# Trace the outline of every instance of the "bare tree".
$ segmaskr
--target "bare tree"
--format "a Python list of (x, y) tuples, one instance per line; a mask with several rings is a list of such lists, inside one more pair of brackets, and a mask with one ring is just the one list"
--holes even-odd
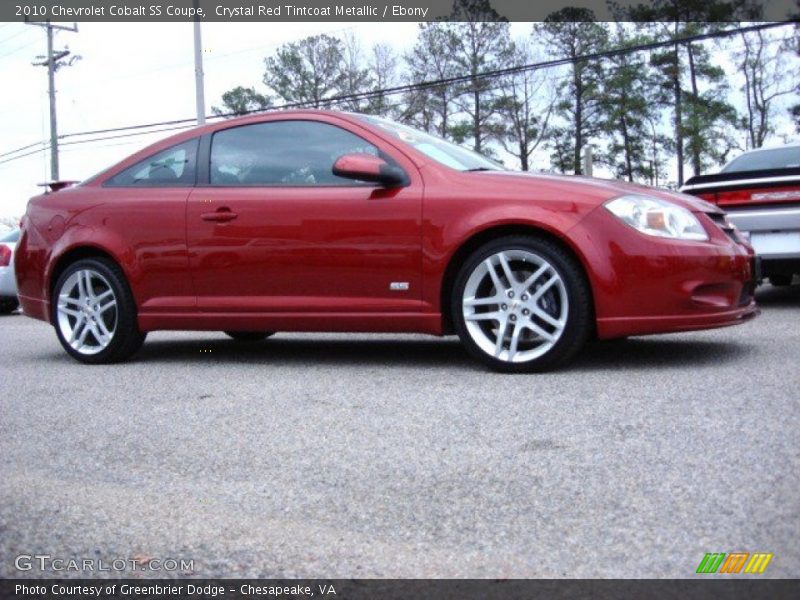
[[(775, 129), (773, 120), (776, 107), (775, 101), (782, 96), (795, 93), (797, 89), (798, 71), (789, 67), (786, 60), (786, 51), (788, 47), (788, 39), (769, 39), (762, 30), (742, 34), (743, 49), (735, 54), (745, 81), (741, 89), (745, 96), (746, 104), (745, 118), (747, 126), (748, 144), (749, 148), (760, 148), (766, 139)], [(779, 46), (773, 50), (769, 45), (779, 41)]]
[[(502, 133), (498, 138), (502, 148), (519, 160), (521, 169), (527, 172), (530, 168), (530, 159), (532, 154), (546, 138), (549, 123), (555, 104), (555, 96), (553, 91), (548, 85), (548, 79), (545, 70), (526, 70), (511, 75), (505, 78), (496, 107), (501, 118)], [(528, 40), (515, 42), (512, 56), (513, 64), (520, 65), (533, 63), (537, 58), (533, 45)]]
[[(384, 43), (377, 43), (372, 47), (368, 67), (373, 80), (374, 89), (379, 91), (394, 87), (398, 84), (398, 58), (391, 46)], [(389, 97), (383, 93), (379, 93), (371, 97), (364, 111), (373, 114), (392, 117), (397, 114), (396, 107), (389, 102)]]
[[(447, 24), (440, 22), (420, 23), (415, 45), (405, 57), (410, 83), (418, 83), (428, 81), (439, 81), (453, 77), (457, 71), (457, 65), (453, 58), (455, 39), (453, 32)], [(443, 137), (448, 137), (451, 125), (451, 116), (454, 110), (453, 101), (456, 92), (451, 84), (444, 83), (423, 89), (412, 91), (405, 95), (406, 109), (401, 116), (401, 120), (408, 123), (439, 134)]]
[[(365, 63), (359, 39), (350, 31), (343, 38), (342, 71), (342, 87), (341, 92), (345, 94), (356, 94), (370, 90), (376, 83)], [(343, 102), (341, 106), (346, 109), (357, 112), (363, 112), (369, 101), (361, 98), (352, 98)]]

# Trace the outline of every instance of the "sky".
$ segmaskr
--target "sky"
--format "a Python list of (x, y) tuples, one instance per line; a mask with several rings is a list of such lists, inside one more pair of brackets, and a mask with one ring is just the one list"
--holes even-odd
[[(60, 69), (56, 76), (59, 134), (64, 134), (151, 122), (190, 118), (195, 115), (193, 44), (192, 23), (78, 23), (78, 33), (59, 32), (56, 37), (56, 50), (68, 47), (73, 54), (83, 57), (72, 66)], [(202, 27), (207, 115), (212, 105), (219, 104), (222, 93), (237, 85), (252, 86), (265, 92), (262, 82), (264, 56), (270, 55), (280, 44), (318, 33), (341, 35), (351, 32), (359, 39), (365, 51), (378, 41), (390, 44), (399, 55), (413, 45), (417, 29), (416, 23), (204, 23)], [(46, 68), (31, 65), (47, 46), (43, 28), (16, 23), (0, 23), (0, 153), (49, 139), (49, 127)], [(85, 144), (62, 145), (60, 153), (60, 179), (84, 179), (172, 132), (164, 132)], [(40, 192), (36, 184), (49, 180), (49, 152), (40, 152), (24, 158), (0, 164), (3, 191), (0, 197), (0, 217), (22, 216), (28, 198)], [(512, 37), (529, 36), (531, 23), (512, 23)], [(546, 152), (537, 153), (532, 166), (545, 169), (549, 164)], [(732, 78), (738, 77), (735, 68), (722, 57), (720, 61)], [(787, 136), (793, 131), (787, 119), (779, 127)]]
[[(56, 77), (59, 134), (194, 117), (195, 113), (193, 30), (192, 23), (78, 23), (78, 33), (58, 32), (55, 49), (67, 48), (83, 58), (72, 66), (58, 70)], [(263, 59), (283, 43), (318, 33), (343, 34), (351, 30), (359, 37), (365, 49), (382, 40), (399, 50), (414, 42), (416, 23), (310, 23), (204, 23), (202, 31), (207, 115), (225, 91), (237, 85), (253, 86), (265, 92), (261, 79), (264, 70)], [(46, 31), (36, 26), (0, 22), (0, 154), (19, 147), (49, 139), (49, 116), (46, 67), (31, 66), (46, 49)], [(82, 180), (172, 132), (60, 147), (60, 178)], [(40, 153), (0, 165), (3, 192), (0, 196), (0, 216), (22, 216), (29, 198), (41, 191), (35, 184), (49, 180), (49, 152)]]

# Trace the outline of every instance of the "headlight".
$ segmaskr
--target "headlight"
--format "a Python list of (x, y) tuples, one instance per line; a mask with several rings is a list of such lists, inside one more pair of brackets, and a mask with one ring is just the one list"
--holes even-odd
[(664, 200), (654, 197), (635, 195), (625, 195), (606, 202), (605, 207), (618, 218), (632, 227), (645, 234), (660, 237), (676, 239), (706, 241), (709, 237), (698, 219), (689, 210)]

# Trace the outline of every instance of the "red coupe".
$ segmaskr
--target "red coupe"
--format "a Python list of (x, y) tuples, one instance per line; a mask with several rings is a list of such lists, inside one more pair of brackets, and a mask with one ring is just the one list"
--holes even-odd
[(240, 341), (261, 340), (279, 331), (421, 332), (436, 335), (458, 334), (468, 352), (499, 371), (542, 371), (569, 360), (587, 340), (737, 325), (758, 313), (753, 297), (756, 264), (753, 251), (717, 206), (687, 195), (612, 181), (509, 171), (479, 155), (429, 134), (381, 118), (337, 112), (285, 111), (220, 122), (177, 134), (136, 154), (83, 183), (33, 198), (29, 203), (15, 259), (19, 298), (26, 315), (51, 323), (66, 352), (84, 363), (106, 363), (129, 358), (153, 330), (219, 330)]

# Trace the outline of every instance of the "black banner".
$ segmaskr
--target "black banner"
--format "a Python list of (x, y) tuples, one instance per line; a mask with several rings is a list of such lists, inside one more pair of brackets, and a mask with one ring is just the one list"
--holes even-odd
[(328, 579), (288, 580), (243, 580), (231, 579), (209, 580), (180, 579), (170, 580), (106, 580), (98, 579), (26, 580), (0, 580), (0, 598), (71, 600), (101, 599), (174, 600), (219, 598), (240, 599), (288, 599), (311, 598), (331, 600), (359, 600), (363, 599), (400, 600), (433, 598), (459, 600), (479, 599), (488, 600), (508, 600), (539, 597), (551, 599), (663, 599), (688, 600), (704, 598), (794, 600), (800, 596), (800, 580), (746, 579), (742, 578), (682, 580), (395, 580), (364, 579), (360, 580)]
[[(344, 21), (350, 22), (403, 21), (431, 21), (445, 19), (461, 21), (541, 21), (559, 10), (567, 20), (628, 21), (651, 21), (655, 19), (691, 21), (697, 12), (697, 2), (678, 1), (671, 4), (675, 18), (654, 13), (650, 0), (618, 0), (614, 2), (578, 0), (302, 0), (261, 0), (257, 1), (203, 0), (167, 0), (163, 2), (146, 3), (141, 0), (4, 0), (0, 5), (0, 21), (105, 22), (173, 22), (198, 20), (219, 22)], [(752, 0), (748, 2), (720, 2), (714, 16), (716, 21), (781, 21), (797, 17), (798, 9), (796, 0)]]

